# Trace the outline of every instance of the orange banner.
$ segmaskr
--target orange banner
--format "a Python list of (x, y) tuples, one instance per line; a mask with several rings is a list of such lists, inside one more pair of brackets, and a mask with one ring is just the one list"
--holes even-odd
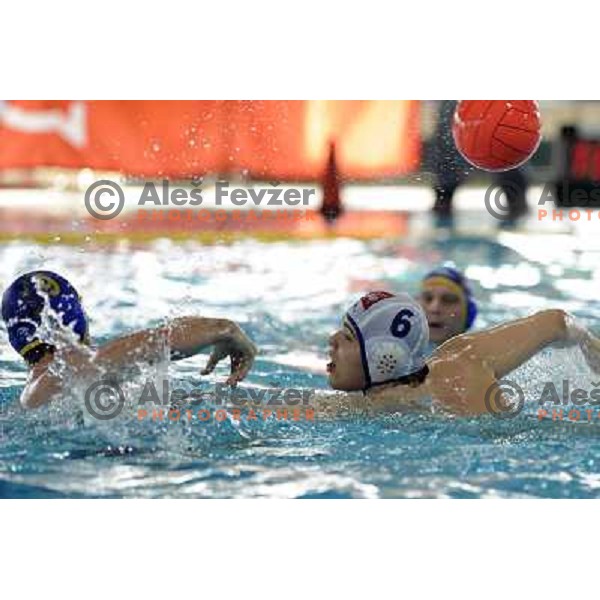
[(256, 179), (277, 180), (313, 180), (321, 178), (327, 161), (330, 142), (335, 142), (339, 173), (342, 178), (369, 179), (401, 176), (418, 168), (420, 159), (419, 107), (417, 101), (312, 101), (0, 101), (0, 169), (48, 167), (89, 168), (142, 177), (192, 178), (209, 174), (243, 174)]

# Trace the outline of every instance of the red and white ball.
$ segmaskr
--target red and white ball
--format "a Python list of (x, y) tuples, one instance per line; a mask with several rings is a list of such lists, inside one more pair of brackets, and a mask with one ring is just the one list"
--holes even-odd
[(472, 165), (487, 171), (504, 171), (516, 168), (530, 159), (537, 149), (541, 140), (541, 118), (538, 103), (532, 100), (463, 100), (458, 103), (453, 119), (452, 132), (456, 146), (461, 155)]

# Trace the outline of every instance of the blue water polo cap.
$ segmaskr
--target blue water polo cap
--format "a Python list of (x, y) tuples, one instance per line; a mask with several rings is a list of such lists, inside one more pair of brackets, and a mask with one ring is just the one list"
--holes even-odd
[(42, 325), (44, 321), (50, 323), (54, 320), (74, 333), (81, 342), (88, 342), (88, 320), (81, 303), (81, 298), (73, 286), (63, 277), (50, 271), (33, 271), (20, 276), (5, 290), (2, 300), (2, 317), (6, 324), (10, 343), (17, 352), (28, 362), (33, 364), (41, 359), (47, 352), (55, 347)]
[(433, 270), (426, 275), (423, 280), (423, 285), (441, 285), (458, 294), (462, 301), (462, 305), (464, 318), (464, 330), (467, 331), (472, 327), (478, 312), (477, 305), (475, 300), (469, 283), (466, 278), (461, 272), (454, 268), (449, 266), (443, 266)]

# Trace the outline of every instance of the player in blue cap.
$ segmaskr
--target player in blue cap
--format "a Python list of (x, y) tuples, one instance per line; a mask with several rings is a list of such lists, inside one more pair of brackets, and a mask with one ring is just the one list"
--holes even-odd
[(66, 366), (84, 375), (100, 372), (118, 372), (134, 363), (155, 363), (161, 361), (165, 346), (169, 347), (172, 360), (177, 360), (193, 356), (209, 345), (214, 348), (203, 374), (210, 373), (221, 359), (231, 357), (231, 373), (227, 383), (234, 385), (245, 377), (252, 365), (257, 348), (235, 323), (229, 320), (194, 317), (180, 317), (157, 329), (141, 331), (116, 339), (98, 348), (91, 349), (87, 317), (77, 291), (65, 278), (51, 271), (34, 271), (20, 276), (5, 291), (2, 300), (2, 317), (6, 325), (10, 343), (29, 365), (30, 373), (26, 387), (21, 396), (21, 404), (27, 408), (35, 408), (45, 404), (62, 391), (64, 382), (54, 365)]
[(471, 329), (477, 315), (477, 306), (469, 283), (463, 274), (453, 267), (449, 266), (442, 266), (431, 271), (422, 279), (420, 298), (420, 302), (426, 314), (429, 325), (429, 334), (430, 342), (434, 347), (443, 343), (456, 335), (461, 334)]
[(6, 324), (10, 343), (29, 365), (34, 365), (53, 352), (54, 348), (50, 338), (58, 334), (58, 329), (52, 327), (60, 323), (71, 340), (85, 344), (89, 344), (88, 320), (82, 305), (80, 295), (67, 280), (55, 273), (48, 271), (37, 271), (20, 276), (5, 292), (2, 301), (2, 316)]

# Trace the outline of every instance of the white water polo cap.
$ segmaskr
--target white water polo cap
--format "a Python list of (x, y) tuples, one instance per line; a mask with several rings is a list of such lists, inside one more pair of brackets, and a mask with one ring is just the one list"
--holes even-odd
[(344, 318), (344, 323), (349, 326), (360, 344), (361, 358), (366, 380), (366, 387), (395, 380), (419, 371), (424, 367), (429, 341), (429, 330), (426, 317), (420, 305), (408, 294), (394, 294), (383, 291), (374, 291), (364, 296), (350, 307)]

